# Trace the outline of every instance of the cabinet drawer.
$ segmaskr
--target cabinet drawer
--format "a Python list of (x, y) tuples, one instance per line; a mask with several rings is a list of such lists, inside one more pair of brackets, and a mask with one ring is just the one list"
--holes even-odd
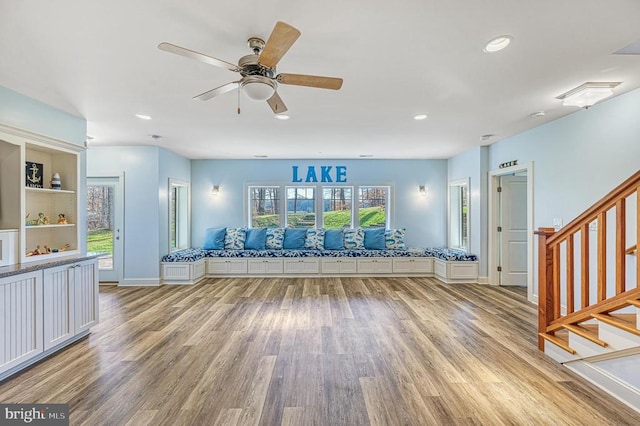
[(319, 273), (319, 260), (314, 258), (315, 259), (284, 259), (284, 273), (293, 274), (315, 274)]
[(433, 259), (429, 258), (393, 258), (393, 273), (433, 273)]
[(388, 258), (358, 258), (357, 261), (357, 273), (393, 273), (392, 259)]
[(247, 269), (249, 274), (279, 274), (283, 273), (283, 259), (247, 259)]
[(322, 273), (333, 274), (342, 274), (357, 273), (357, 263), (356, 259), (345, 258), (343, 259), (335, 259), (321, 259)]

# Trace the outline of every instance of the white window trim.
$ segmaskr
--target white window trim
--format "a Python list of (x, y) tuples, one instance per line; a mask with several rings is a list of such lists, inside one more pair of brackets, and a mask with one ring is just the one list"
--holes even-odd
[[(167, 224), (168, 228), (167, 241), (169, 252), (170, 253), (186, 248), (190, 248), (191, 220), (191, 189), (190, 182), (172, 178), (168, 178), (168, 195), (167, 199), (168, 203), (168, 222)], [(171, 219), (172, 215), (171, 198), (173, 195), (173, 187), (187, 187), (187, 201), (186, 214), (187, 218), (186, 229), (186, 246), (182, 247), (176, 243), (176, 247), (172, 247), (171, 242)]]

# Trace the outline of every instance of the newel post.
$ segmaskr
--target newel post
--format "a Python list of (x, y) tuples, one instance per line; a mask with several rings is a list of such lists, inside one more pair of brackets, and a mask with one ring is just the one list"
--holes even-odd
[[(546, 332), (547, 327), (553, 319), (554, 312), (553, 289), (553, 252), (547, 245), (547, 239), (555, 233), (555, 228), (539, 228), (534, 232), (538, 237), (538, 333), (542, 333)], [(544, 350), (544, 339), (538, 335), (538, 344), (539, 350)]]

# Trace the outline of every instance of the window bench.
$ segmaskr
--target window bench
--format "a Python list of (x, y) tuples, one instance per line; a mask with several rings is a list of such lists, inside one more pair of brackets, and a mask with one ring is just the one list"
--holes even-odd
[(477, 256), (461, 251), (443, 248), (412, 249), (402, 250), (209, 250), (194, 248), (177, 251), (163, 257), (161, 262), (162, 282), (166, 284), (193, 284), (206, 277), (319, 276), (416, 276), (429, 277), (434, 276), (446, 283), (477, 283), (478, 267)]

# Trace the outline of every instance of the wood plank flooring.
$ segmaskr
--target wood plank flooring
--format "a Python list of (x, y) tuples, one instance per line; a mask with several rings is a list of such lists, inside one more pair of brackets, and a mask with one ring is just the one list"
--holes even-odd
[(523, 291), (476, 285), (447, 285), (430, 278), (250, 278), (244, 279), (208, 279), (195, 286), (166, 286), (158, 288), (100, 288), (101, 321), (89, 337), (0, 385), (0, 402), (70, 403), (72, 424), (101, 425), (583, 425), (640, 425), (640, 415), (569, 372), (537, 350), (535, 307), (527, 302)]

